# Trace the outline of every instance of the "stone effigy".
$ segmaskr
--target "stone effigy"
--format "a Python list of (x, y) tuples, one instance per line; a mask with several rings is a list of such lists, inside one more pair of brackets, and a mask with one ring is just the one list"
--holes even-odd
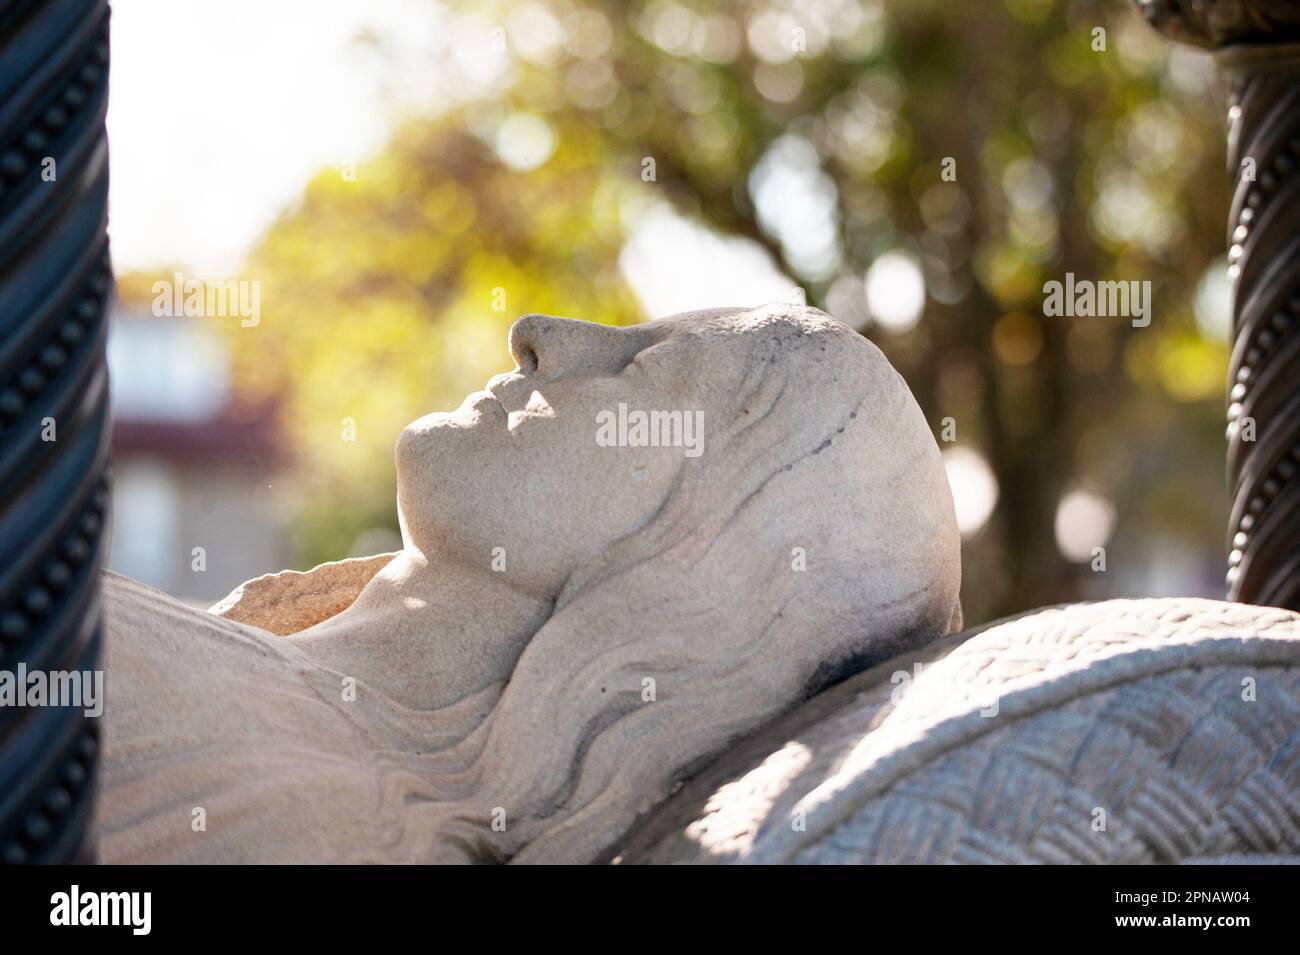
[[(1290, 611), (1201, 600), (1134, 600), (1050, 608), (960, 634), (958, 532), (937, 448), (906, 386), (872, 345), (813, 308), (704, 311), (625, 330), (529, 315), (514, 325), (509, 346), (519, 366), (457, 409), (414, 421), (397, 442), (401, 552), (251, 580), (206, 615), (122, 577), (107, 577), (108, 727), (99, 827), (105, 861), (910, 862), (1076, 862), (1297, 861), (1300, 849), (1300, 617)], [(619, 421), (619, 440), (597, 440), (599, 427)]]
[[(907, 389), (873, 346), (814, 309), (772, 308), (747, 312), (718, 310), (622, 330), (530, 315), (514, 326), (510, 345), (519, 367), (451, 413), (417, 420), (397, 447), (402, 552), (251, 580), (206, 615), (121, 577), (108, 576), (109, 728), (99, 826), (106, 861), (1133, 862), (1284, 859), (1300, 852), (1295, 806), (1300, 789), (1300, 618), (1287, 611), (1195, 600), (1119, 601), (1052, 609), (959, 635), (957, 533), (937, 450)], [(601, 415), (697, 414), (699, 440), (595, 440)]]
[[(907, 387), (872, 344), (816, 309), (776, 306), (752, 310), (711, 310), (626, 329), (530, 315), (514, 324), (509, 344), (518, 366), (449, 414), (434, 414), (410, 424), (397, 443), (398, 506), (404, 546), (394, 557), (251, 582), (208, 615), (121, 577), (106, 577), (108, 732), (97, 827), (104, 861), (591, 861), (608, 852), (633, 822), (730, 745), (851, 672), (942, 637), (959, 626), (959, 538), (939, 452)], [(691, 417), (697, 441), (596, 440), (600, 420), (622, 406)]]

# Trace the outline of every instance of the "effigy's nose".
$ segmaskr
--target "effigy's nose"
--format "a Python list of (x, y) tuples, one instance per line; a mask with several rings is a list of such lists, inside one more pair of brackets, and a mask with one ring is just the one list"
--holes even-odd
[(540, 314), (527, 314), (517, 319), (509, 331), (509, 346), (512, 357), (523, 374), (537, 374), (547, 378), (561, 377), (579, 366), (587, 373), (594, 371), (608, 373), (622, 369), (645, 344), (635, 328), (622, 328)]

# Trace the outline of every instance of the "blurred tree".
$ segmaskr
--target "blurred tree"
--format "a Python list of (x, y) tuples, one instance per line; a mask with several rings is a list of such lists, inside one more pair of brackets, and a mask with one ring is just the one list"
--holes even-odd
[[(253, 393), (286, 392), (285, 419), (306, 462), (300, 477), (303, 562), (341, 557), (359, 529), (392, 521), (391, 442), (415, 414), (452, 404), (505, 365), (504, 331), (516, 315), (534, 310), (609, 322), (636, 321), (639, 309), (618, 271), (618, 253), (648, 198), (759, 245), (820, 306), (862, 328), (890, 357), (914, 389), (938, 436), (950, 417), (959, 443), (987, 459), (1001, 489), (992, 517), (966, 540), (968, 621), (1048, 603), (1162, 585), (1153, 567), (1175, 550), (1192, 554), (1192, 575), (1217, 561), (1225, 510), (1221, 474), (1225, 334), (1207, 305), (1198, 326), (1196, 293), (1206, 267), (1219, 253), (1226, 200), (1210, 67), (1187, 52), (1172, 53), (1120, 0), (1002, 0), (966, 5), (943, 0), (757, 0), (727, 4), (656, 1), (646, 5), (540, 0), (471, 5), (502, 43), (509, 66), (486, 94), (403, 126), (389, 147), (348, 180), (335, 169), (321, 173), (248, 261), (247, 274), (263, 281), (264, 321), (254, 334), (232, 333), (241, 382)], [(1150, 280), (1153, 321), (1143, 329), (1122, 320), (1044, 317), (1043, 282), (1077, 278)], [(1075, 487), (1094, 491), (1117, 515), (1103, 575), (1061, 552), (1055, 532), (1061, 498)], [(916, 276), (926, 287), (923, 312), (907, 306)], [(340, 440), (343, 418), (356, 419), (356, 442)]]

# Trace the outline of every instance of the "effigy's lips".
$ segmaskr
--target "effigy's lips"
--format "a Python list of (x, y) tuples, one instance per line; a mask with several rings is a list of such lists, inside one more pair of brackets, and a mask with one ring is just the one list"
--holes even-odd
[(322, 564), (306, 572), (286, 570), (245, 581), (208, 611), (226, 619), (256, 627), (280, 635), (289, 635), (308, 628), (348, 608), (374, 576), (395, 557), (395, 552), (368, 557), (348, 559)]

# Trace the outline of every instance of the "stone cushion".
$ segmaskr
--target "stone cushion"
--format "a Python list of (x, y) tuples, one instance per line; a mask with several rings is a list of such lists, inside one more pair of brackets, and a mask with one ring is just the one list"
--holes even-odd
[(1289, 611), (1196, 599), (1114, 600), (1046, 609), (971, 630), (873, 668), (819, 695), (729, 752), (639, 821), (611, 857), (616, 862), (937, 863), (1164, 863), (1208, 860), (1277, 861), (1300, 855), (1300, 617)]

